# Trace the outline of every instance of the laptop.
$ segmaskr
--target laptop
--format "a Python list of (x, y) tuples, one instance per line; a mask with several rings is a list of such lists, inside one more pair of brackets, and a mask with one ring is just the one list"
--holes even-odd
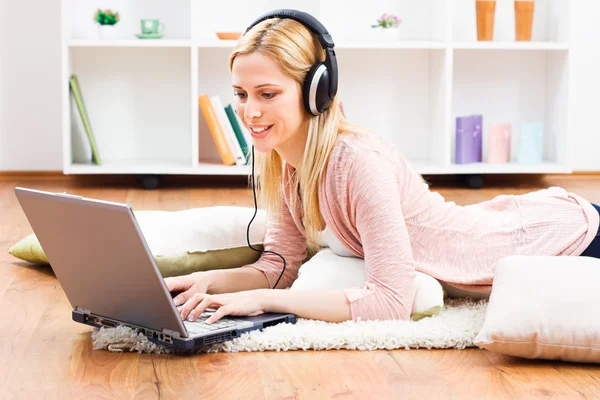
[(296, 315), (288, 313), (269, 313), (248, 317), (227, 316), (212, 324), (206, 324), (205, 320), (216, 310), (207, 309), (194, 323), (182, 319), (161, 274), (137, 222), (132, 209), (128, 204), (93, 199), (66, 193), (56, 193), (20, 187), (15, 187), (14, 192), (58, 279), (72, 307), (72, 319), (76, 322), (99, 328), (106, 327), (127, 326), (142, 333), (151, 341), (168, 347), (186, 350), (230, 340), (250, 331), (259, 330), (281, 323), (296, 323)]

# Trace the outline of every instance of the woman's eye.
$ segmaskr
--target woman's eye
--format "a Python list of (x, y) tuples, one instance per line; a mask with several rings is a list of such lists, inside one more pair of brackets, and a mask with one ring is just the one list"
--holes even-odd
[(245, 94), (240, 92), (236, 92), (235, 91), (234, 96), (237, 96), (241, 98), (244, 98)]
[(267, 99), (271, 99), (275, 97), (276, 95), (276, 93), (263, 93), (263, 96)]

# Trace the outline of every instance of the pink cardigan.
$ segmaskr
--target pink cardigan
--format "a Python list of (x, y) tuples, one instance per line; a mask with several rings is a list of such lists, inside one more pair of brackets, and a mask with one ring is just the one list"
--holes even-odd
[[(365, 286), (344, 289), (351, 306), (353, 320), (396, 319), (409, 319), (415, 294), (415, 271), (420, 271), (455, 287), (476, 292), (491, 292), (494, 264), (501, 258), (511, 255), (559, 255), (576, 256), (582, 253), (595, 237), (600, 221), (598, 214), (591, 204), (579, 196), (556, 187), (520, 195), (502, 195), (481, 203), (463, 206), (447, 201), (436, 192), (432, 192), (397, 149), (380, 137), (373, 135), (367, 139), (349, 134), (340, 134), (319, 187), (320, 210), (326, 223), (350, 252), (364, 259), (368, 278)], [(306, 246), (301, 209), (290, 210), (288, 205), (293, 191), (288, 183), (294, 168), (284, 162), (281, 219), (279, 226), (269, 222), (264, 243), (265, 250), (273, 250), (285, 257), (287, 266), (277, 288), (288, 288), (297, 277), (297, 273), (306, 255)], [(258, 261), (247, 266), (263, 271), (272, 288), (281, 272), (283, 261), (274, 254), (263, 253)]]

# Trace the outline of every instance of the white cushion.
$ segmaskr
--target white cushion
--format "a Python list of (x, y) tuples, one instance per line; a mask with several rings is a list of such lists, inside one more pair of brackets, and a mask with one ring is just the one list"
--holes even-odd
[(600, 284), (600, 259), (583, 257), (512, 256), (503, 259), (495, 265), (493, 285), (483, 326), (474, 341), (476, 345), (494, 352), (531, 359), (543, 359), (579, 362), (600, 362), (600, 301), (598, 295), (598, 288)]
[[(353, 257), (343, 257), (336, 254), (329, 248), (323, 248), (308, 261), (302, 265), (298, 273), (298, 277), (291, 286), (290, 290), (335, 289), (343, 289), (351, 287), (364, 286), (367, 278), (364, 259)], [(416, 320), (439, 313), (444, 303), (442, 286), (436, 279), (417, 271), (416, 282), (416, 294), (411, 315), (412, 319)]]
[[(148, 210), (134, 210), (135, 217), (163, 277), (188, 274), (193, 272), (236, 267), (252, 263), (259, 259), (260, 253), (247, 247), (247, 226), (254, 214), (254, 208), (231, 206), (216, 206), (176, 211)], [(11, 247), (9, 253), (19, 259), (38, 264), (50, 264), (36, 236), (32, 233)], [(259, 209), (250, 229), (250, 241), (254, 248), (262, 250), (266, 228), (266, 213)], [(82, 250), (69, 247), (70, 251), (81, 252)], [(85, 259), (86, 255), (81, 253), (81, 259)]]
[[(177, 211), (147, 210), (134, 211), (136, 219), (152, 253), (156, 256), (174, 256), (187, 253), (202, 252), (234, 248), (247, 247), (247, 227), (255, 211), (254, 208), (233, 206), (211, 206), (213, 207), (196, 208)], [(250, 243), (254, 245), (263, 243), (266, 232), (266, 213), (262, 210), (258, 210), (257, 214), (250, 227)]]

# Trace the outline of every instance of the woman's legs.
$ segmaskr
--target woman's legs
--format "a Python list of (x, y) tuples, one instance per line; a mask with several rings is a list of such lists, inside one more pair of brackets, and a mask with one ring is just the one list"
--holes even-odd
[[(595, 238), (581, 255), (581, 256), (585, 256), (597, 258), (600, 258), (600, 228)], [(599, 213), (600, 215), (600, 206), (597, 205), (593, 203), (592, 204)]]

